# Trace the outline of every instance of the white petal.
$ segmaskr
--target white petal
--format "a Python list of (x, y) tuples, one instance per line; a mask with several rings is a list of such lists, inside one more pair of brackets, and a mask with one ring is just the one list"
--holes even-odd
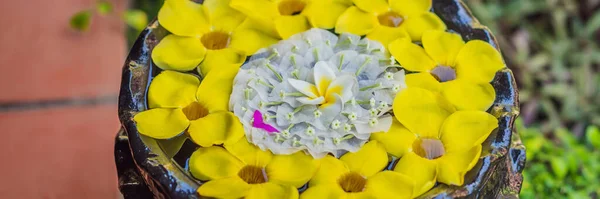
[(335, 93), (330, 93), (329, 91), (333, 91), (340, 87), (342, 88), (339, 94), (341, 97), (342, 102), (344, 102), (344, 103), (352, 98), (354, 92), (356, 92), (356, 85), (358, 84), (357, 80), (353, 76), (345, 75), (337, 78), (332, 82), (331, 83), (327, 89), (328, 91), (328, 95), (333, 94)]
[(322, 104), (325, 100), (325, 98), (324, 97), (312, 98), (304, 97), (300, 97), (295, 99), (303, 104), (315, 105)]
[(318, 92), (316, 86), (305, 81), (293, 79), (288, 79), (288, 81), (292, 87), (293, 87), (298, 91), (306, 95), (311, 98), (317, 98), (318, 96)]

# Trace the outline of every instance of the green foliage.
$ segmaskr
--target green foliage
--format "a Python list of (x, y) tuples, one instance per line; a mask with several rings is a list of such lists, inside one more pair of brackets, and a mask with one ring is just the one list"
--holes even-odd
[(588, 198), (600, 196), (600, 152), (600, 147), (590, 144), (586, 145), (586, 143), (598, 142), (598, 128), (596, 127), (590, 127), (586, 134), (587, 140), (579, 139), (572, 135), (574, 134), (564, 129), (558, 129), (549, 134), (543, 134), (538, 127), (526, 128), (521, 120), (518, 120), (515, 125), (517, 131), (521, 134), (522, 140), (527, 148), (527, 164), (523, 174), (524, 176), (524, 182), (520, 196), (523, 198), (537, 198), (541, 199), (548, 198)]
[(74, 29), (80, 31), (87, 31), (89, 28), (91, 21), (92, 12), (88, 10), (84, 10), (86, 11), (81, 11), (72, 16), (70, 20), (70, 26)]
[(132, 9), (130, 10), (125, 11), (123, 17), (126, 24), (138, 31), (142, 31), (147, 26), (148, 22), (148, 18), (145, 12), (141, 10)]
[(113, 7), (112, 3), (111, 3), (107, 1), (99, 1), (98, 3), (97, 1), (96, 9), (99, 14), (103, 15), (107, 15), (113, 12)]
[(600, 126), (600, 74), (600, 14), (597, 10), (600, 6), (600, 2), (595, 0), (469, 0), (468, 5), (483, 24), (490, 27), (498, 38), (504, 56), (509, 66), (515, 73), (519, 84), (522, 107), (522, 116), (527, 124), (539, 123), (542, 131), (548, 133), (557, 128), (567, 128), (575, 134), (580, 135), (584, 133), (586, 126), (591, 125)]

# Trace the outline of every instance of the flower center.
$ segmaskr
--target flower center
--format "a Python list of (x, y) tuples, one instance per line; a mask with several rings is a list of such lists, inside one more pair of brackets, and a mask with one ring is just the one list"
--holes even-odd
[(390, 27), (397, 27), (401, 25), (404, 20), (402, 16), (394, 12), (390, 11), (382, 14), (378, 16), (379, 23), (382, 25)]
[(204, 46), (208, 49), (213, 50), (217, 50), (225, 48), (229, 45), (230, 41), (230, 36), (228, 33), (216, 31), (212, 31), (210, 32), (205, 34), (201, 37), (201, 41)]
[(413, 143), (413, 151), (418, 155), (424, 158), (431, 160), (438, 158), (444, 155), (445, 154), (445, 150), (442, 142), (438, 139), (430, 139), (424, 138), (426, 139), (418, 139), (414, 142)]
[(285, 1), (281, 1), (278, 6), (280, 14), (283, 15), (287, 15), (287, 16), (300, 14), (303, 10), (305, 8), (306, 4), (304, 1), (298, 0), (283, 0)]
[(440, 82), (444, 82), (451, 81), (456, 79), (456, 71), (452, 68), (448, 66), (443, 66), (441, 65), (436, 67), (432, 70), (429, 72)]
[(208, 116), (208, 110), (201, 104), (197, 102), (192, 102), (192, 103), (182, 109), (183, 113), (184, 113), (188, 120), (192, 121), (206, 116), (207, 114)]
[(341, 177), (338, 181), (339, 184), (345, 192), (350, 192), (348, 193), (355, 192), (361, 192), (364, 190), (367, 180), (363, 176), (358, 173), (354, 172), (350, 172)]
[(238, 176), (246, 182), (250, 184), (258, 184), (267, 182), (267, 177), (265, 172), (263, 168), (255, 166), (247, 165), (241, 169), (238, 173)]

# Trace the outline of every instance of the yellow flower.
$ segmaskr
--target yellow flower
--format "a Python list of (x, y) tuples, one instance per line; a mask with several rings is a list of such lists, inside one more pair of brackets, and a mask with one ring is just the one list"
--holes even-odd
[(247, 55), (251, 55), (259, 49), (275, 43), (277, 39), (271, 37), (256, 29), (252, 21), (247, 19), (243, 14), (229, 7), (229, 0), (205, 0), (202, 5), (189, 0), (166, 0), (158, 14), (158, 23), (173, 34), (164, 37), (154, 49), (152, 53), (152, 59), (157, 66), (165, 70), (188, 71), (194, 69), (199, 65), (199, 72), (206, 76), (210, 70), (216, 67), (223, 67), (232, 68), (239, 67), (245, 60)]
[(414, 182), (406, 176), (396, 172), (390, 171), (382, 171), (388, 163), (388, 156), (383, 146), (376, 141), (370, 141), (354, 154), (350, 152), (344, 155), (339, 160), (332, 156), (326, 156), (321, 161), (321, 166), (309, 183), (309, 188), (299, 197), (308, 199), (317, 198), (329, 198), (333, 199), (342, 198), (410, 198), (412, 194)]
[(460, 110), (487, 110), (492, 104), (495, 98), (495, 90), (489, 82), (493, 79), (497, 71), (504, 67), (504, 63), (500, 54), (492, 45), (480, 40), (474, 40), (470, 41), (465, 44), (460, 35), (441, 31), (428, 31), (423, 36), (422, 43), (423, 47), (404, 39), (399, 39), (393, 42), (389, 46), (390, 52), (405, 69), (415, 72), (421, 72), (406, 75), (406, 81), (408, 86), (414, 86), (428, 89), (432, 91), (439, 92)]
[(318, 162), (308, 155), (303, 152), (299, 152), (289, 155), (274, 155), (268, 151), (264, 151), (251, 144), (244, 137), (234, 144), (226, 144), (224, 148), (216, 146), (205, 148), (201, 148), (192, 154), (190, 161), (190, 169), (193, 176), (203, 181), (208, 181), (200, 186), (197, 191), (202, 196), (221, 198), (239, 198), (244, 197), (248, 199), (275, 199), (298, 198), (298, 192), (297, 187), (302, 187), (314, 174), (318, 167)]
[(429, 12), (432, 3), (431, 0), (353, 0), (355, 5), (346, 10), (340, 17), (337, 22), (335, 31), (338, 33), (348, 32), (359, 35), (366, 35), (367, 38), (376, 40), (381, 42), (384, 46), (398, 38), (405, 37), (409, 37), (414, 41), (420, 40), (423, 33), (429, 30), (445, 30), (446, 27), (439, 17), (433, 13)]
[(228, 111), (229, 98), (232, 88), (232, 82), (237, 70), (221, 70), (213, 73), (205, 78), (200, 82), (198, 78), (193, 75), (171, 71), (164, 71), (155, 77), (151, 83), (148, 92), (149, 110), (138, 113), (134, 117), (139, 133), (158, 139), (168, 139), (176, 136), (187, 130), (193, 141), (199, 145), (204, 147), (236, 141), (244, 135), (244, 130), (237, 117)]
[(231, 7), (262, 23), (262, 28), (268, 30), (281, 38), (286, 39), (297, 33), (302, 32), (314, 27), (325, 29), (333, 29), (338, 18), (352, 3), (347, 0), (231, 0)]
[(472, 169), (479, 159), (482, 149), (482, 144), (494, 129), (498, 127), (498, 120), (488, 113), (481, 111), (456, 111), (445, 99), (433, 92), (421, 88), (409, 87), (396, 96), (393, 106), (393, 110), (398, 121), (394, 122), (390, 130), (385, 133), (376, 133), (370, 138), (382, 143), (390, 154), (401, 158), (395, 167), (394, 171), (404, 174), (415, 180), (416, 184), (413, 197), (421, 195), (433, 187), (436, 181), (450, 185), (463, 185), (465, 173)]

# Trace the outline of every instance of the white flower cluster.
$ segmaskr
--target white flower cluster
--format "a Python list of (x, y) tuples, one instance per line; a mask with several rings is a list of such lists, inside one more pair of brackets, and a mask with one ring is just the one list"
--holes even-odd
[(246, 137), (249, 141), (264, 150), (269, 150), (276, 154), (290, 154), (304, 149), (317, 159), (331, 153), (338, 157), (349, 151), (354, 153), (369, 139), (370, 134), (389, 130), (393, 119), (389, 113), (394, 98), (397, 92), (406, 87), (404, 77), (404, 71), (399, 69), (393, 58), (387, 57), (384, 47), (378, 42), (350, 34), (335, 35), (328, 31), (320, 29), (311, 29), (258, 52), (250, 58), (248, 62), (242, 66), (235, 79), (229, 107), (245, 126)]

